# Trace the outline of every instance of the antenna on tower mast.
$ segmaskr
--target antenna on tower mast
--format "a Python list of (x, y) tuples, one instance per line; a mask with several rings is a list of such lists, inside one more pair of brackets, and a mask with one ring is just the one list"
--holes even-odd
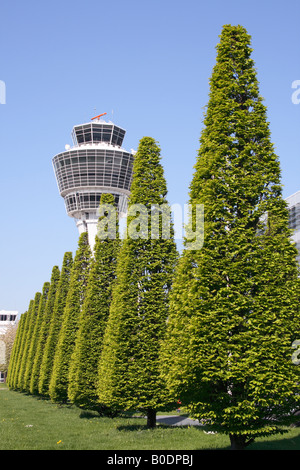
[(106, 115), (108, 113), (103, 113), (99, 115), (92, 118), (91, 119), (91, 120), (98, 119), (102, 116)]

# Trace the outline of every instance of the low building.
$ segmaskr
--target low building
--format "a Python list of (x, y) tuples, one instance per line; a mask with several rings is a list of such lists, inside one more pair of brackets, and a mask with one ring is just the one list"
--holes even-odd
[(300, 264), (300, 191), (298, 191), (285, 199), (288, 205), (289, 215), (289, 226), (293, 231), (292, 239), (295, 242), (298, 253), (297, 259)]
[(0, 382), (4, 382), (6, 375), (5, 368), (6, 370), (6, 345), (3, 338), (9, 326), (16, 324), (17, 320), (18, 312), (16, 311), (12, 311), (0, 310)]

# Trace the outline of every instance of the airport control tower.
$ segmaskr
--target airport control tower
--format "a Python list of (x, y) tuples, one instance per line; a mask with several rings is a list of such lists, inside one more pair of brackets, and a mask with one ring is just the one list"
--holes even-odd
[(67, 214), (75, 219), (80, 235), (84, 230), (88, 232), (90, 245), (93, 247), (96, 233), (98, 220), (97, 211), (102, 193), (110, 193), (114, 195), (120, 217), (126, 213), (127, 207), (127, 199), (130, 193), (133, 164), (133, 152), (127, 152), (122, 146), (125, 130), (111, 122), (106, 122), (103, 118), (105, 113), (91, 119), (89, 123), (74, 126), (72, 133), (73, 147), (66, 145), (64, 152), (60, 153), (53, 158), (53, 166), (60, 194), (64, 198)]

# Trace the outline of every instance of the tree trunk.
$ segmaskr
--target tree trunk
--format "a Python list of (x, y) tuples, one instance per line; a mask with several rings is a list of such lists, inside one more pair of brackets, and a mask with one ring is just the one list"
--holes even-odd
[(244, 436), (233, 434), (232, 434), (229, 435), (231, 444), (231, 450), (244, 450), (246, 446), (246, 437)]
[(151, 408), (147, 410), (147, 427), (150, 428), (154, 428), (156, 425), (156, 410)]

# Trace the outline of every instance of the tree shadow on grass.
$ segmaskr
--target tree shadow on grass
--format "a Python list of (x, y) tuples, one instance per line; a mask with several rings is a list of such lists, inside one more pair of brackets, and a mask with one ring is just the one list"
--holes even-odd
[[(137, 431), (146, 430), (165, 429), (186, 429), (190, 427), (190, 425), (188, 424), (179, 425), (179, 424), (174, 425), (169, 423), (171, 422), (165, 423), (157, 421), (156, 425), (154, 428), (150, 428), (145, 424), (138, 424), (130, 423), (117, 426), (117, 429), (121, 431)], [(196, 429), (202, 431), (206, 430), (206, 426), (202, 426), (198, 425), (199, 426), (195, 426)], [(135, 417), (140, 419), (142, 419), (139, 417)], [(210, 430), (210, 428), (207, 428), (208, 429)]]
[(120, 412), (110, 411), (112, 412), (107, 411), (105, 412), (101, 411), (99, 412), (95, 410), (81, 410), (79, 417), (81, 419), (105, 418), (112, 418), (110, 419), (117, 418), (132, 418), (134, 413), (132, 412)]
[[(139, 431), (144, 431), (149, 429), (145, 423), (145, 425), (141, 424), (128, 424), (126, 425), (121, 425), (116, 427), (117, 430), (120, 431), (130, 431), (128, 432), (134, 431), (132, 432)], [(154, 427), (153, 429), (155, 429)]]
[[(259, 441), (256, 441), (244, 449), (247, 450), (258, 451), (265, 450), (263, 451), (274, 450), (300, 450), (300, 428), (299, 430), (299, 435), (293, 436), (287, 435), (286, 439), (283, 437), (280, 439), (267, 439)], [(189, 425), (176, 425), (161, 423), (157, 423), (155, 428), (149, 429), (146, 424), (133, 423), (124, 424), (116, 427), (118, 431), (135, 432), (149, 431), (163, 428), (175, 430), (180, 429), (185, 429), (189, 427)], [(212, 433), (211, 427), (207, 426), (197, 425), (193, 428), (201, 432)], [(229, 436), (228, 438), (228, 445), (222, 446), (215, 450), (230, 450)]]
[(252, 444), (250, 445), (248, 449), (251, 450), (300, 450), (300, 429), (299, 431), (299, 435), (295, 436), (287, 436), (286, 438), (282, 437), (281, 439), (277, 439), (260, 441), (256, 441)]
[(92, 411), (84, 410), (80, 412), (79, 417), (81, 419), (89, 419), (100, 418), (100, 417), (99, 413)]

